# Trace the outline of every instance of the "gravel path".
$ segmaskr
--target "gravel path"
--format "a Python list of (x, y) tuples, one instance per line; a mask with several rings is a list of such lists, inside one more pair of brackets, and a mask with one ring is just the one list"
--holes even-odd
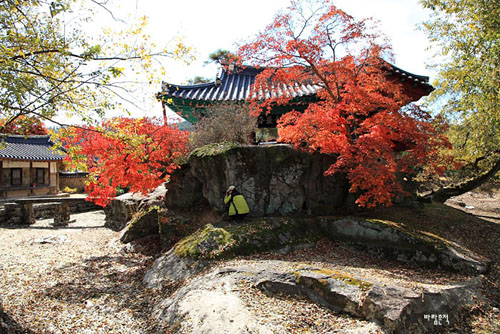
[(152, 258), (138, 253), (127, 253), (116, 242), (117, 233), (104, 227), (104, 211), (97, 211), (71, 215), (77, 221), (64, 228), (54, 228), (49, 225), (51, 219), (42, 220), (31, 226), (19, 228), (0, 228), (0, 299), (11, 327), (7, 332), (49, 333), (147, 333), (149, 311), (150, 291), (144, 289), (141, 283), (145, 266)]

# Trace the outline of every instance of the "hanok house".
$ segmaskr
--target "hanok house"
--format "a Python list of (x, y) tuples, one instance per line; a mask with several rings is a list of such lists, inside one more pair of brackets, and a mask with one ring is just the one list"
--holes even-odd
[[(206, 112), (213, 105), (224, 102), (243, 103), (249, 100), (251, 88), (257, 75), (264, 69), (246, 66), (242, 68), (233, 68), (229, 71), (222, 69), (221, 75), (214, 82), (202, 84), (188, 85), (176, 85), (163, 82), (161, 92), (156, 95), (162, 102), (165, 111), (165, 106), (167, 106), (186, 120), (195, 124)], [(276, 125), (280, 116), (294, 109), (299, 111), (307, 109), (308, 102), (317, 101), (316, 92), (318, 87), (309, 83), (287, 89), (294, 96), (289, 106), (277, 106), (268, 113), (259, 116), (256, 137), (257, 141), (265, 141), (277, 136)], [(401, 82), (405, 93), (412, 101), (416, 101), (432, 92), (433, 88), (429, 83), (429, 77), (410, 73), (386, 62), (387, 75), (393, 80)]]
[(6, 135), (6, 137), (0, 139), (0, 197), (7, 198), (53, 194), (57, 193), (59, 186), (59, 176), (58, 172), (64, 155), (51, 149), (54, 144), (47, 135), (37, 135), (25, 137), (21, 135)]

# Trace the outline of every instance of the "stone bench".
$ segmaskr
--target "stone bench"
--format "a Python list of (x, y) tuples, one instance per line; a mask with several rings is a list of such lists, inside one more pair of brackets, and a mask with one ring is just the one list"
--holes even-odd
[(10, 199), (9, 202), (4, 205), (7, 211), (6, 215), (9, 215), (9, 211), (16, 214), (9, 219), (14, 223), (20, 224), (24, 223), (30, 225), (35, 223), (35, 218), (33, 204), (44, 203), (50, 203), (54, 204), (54, 221), (52, 226), (67, 226), (70, 221), (70, 202), (77, 202), (82, 200), (82, 198), (60, 197), (38, 197), (36, 198), (26, 198)]

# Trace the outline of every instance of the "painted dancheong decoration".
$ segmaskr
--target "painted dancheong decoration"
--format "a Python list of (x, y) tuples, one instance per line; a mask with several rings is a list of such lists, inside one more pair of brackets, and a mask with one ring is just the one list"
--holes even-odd
[[(213, 105), (226, 102), (243, 104), (251, 99), (252, 89), (256, 76), (265, 69), (248, 66), (230, 66), (221, 69), (221, 73), (214, 82), (190, 85), (179, 85), (163, 82), (157, 97), (167, 106), (188, 121), (194, 124)], [(306, 109), (309, 102), (317, 100), (316, 93), (319, 87), (311, 83), (286, 87), (271, 92), (263, 92), (263, 98), (269, 98), (274, 94), (290, 94), (293, 98), (290, 104), (286, 106), (278, 106), (269, 111), (267, 115), (262, 114), (259, 120), (259, 128), (271, 128), (276, 127), (277, 119), (285, 113), (293, 109), (301, 111)], [(433, 91), (433, 87), (429, 84), (429, 77), (410, 73), (386, 62), (385, 70), (390, 78), (401, 83), (405, 94), (413, 101), (417, 101), (422, 97)]]

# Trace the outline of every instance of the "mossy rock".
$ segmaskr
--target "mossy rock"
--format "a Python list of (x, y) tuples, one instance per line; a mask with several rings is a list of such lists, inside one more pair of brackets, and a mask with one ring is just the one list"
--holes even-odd
[(396, 259), (401, 262), (410, 262), (432, 267), (439, 266), (456, 271), (476, 273), (485, 273), (488, 269), (488, 263), (483, 263), (468, 250), (457, 244), (431, 233), (414, 230), (392, 221), (377, 219), (364, 219), (353, 217), (336, 218), (332, 217), (323, 217), (318, 219), (325, 235), (330, 239), (350, 242), (362, 248), (384, 254), (388, 258)]
[[(336, 271), (324, 268), (320, 269), (312, 270), (312, 272), (328, 276), (326, 277), (331, 278), (336, 280), (340, 280), (346, 284), (355, 286), (359, 288), (360, 290), (365, 291), (369, 290), (374, 284), (368, 282), (357, 279), (349, 275)], [(328, 283), (327, 278), (318, 280), (324, 283), (325, 287)], [(300, 281), (300, 272), (297, 276), (297, 281)]]
[(202, 157), (213, 156), (221, 154), (223, 154), (228, 151), (234, 148), (241, 147), (241, 144), (233, 142), (221, 142), (223, 143), (218, 143), (208, 144), (199, 148), (196, 149), (191, 152), (190, 156)]
[(158, 224), (158, 217), (159, 207), (153, 206), (144, 211), (136, 213), (130, 222), (126, 227), (122, 233), (120, 239), (124, 243), (128, 243), (135, 240), (151, 235), (158, 234), (159, 229)]
[(258, 218), (242, 224), (232, 225), (222, 228), (218, 228), (208, 224), (202, 229), (182, 240), (175, 247), (175, 253), (182, 257), (197, 259), (207, 259), (228, 258), (282, 248), (282, 247), (316, 242), (319, 238), (319, 235), (307, 229), (307, 226), (299, 220), (280, 218)]

